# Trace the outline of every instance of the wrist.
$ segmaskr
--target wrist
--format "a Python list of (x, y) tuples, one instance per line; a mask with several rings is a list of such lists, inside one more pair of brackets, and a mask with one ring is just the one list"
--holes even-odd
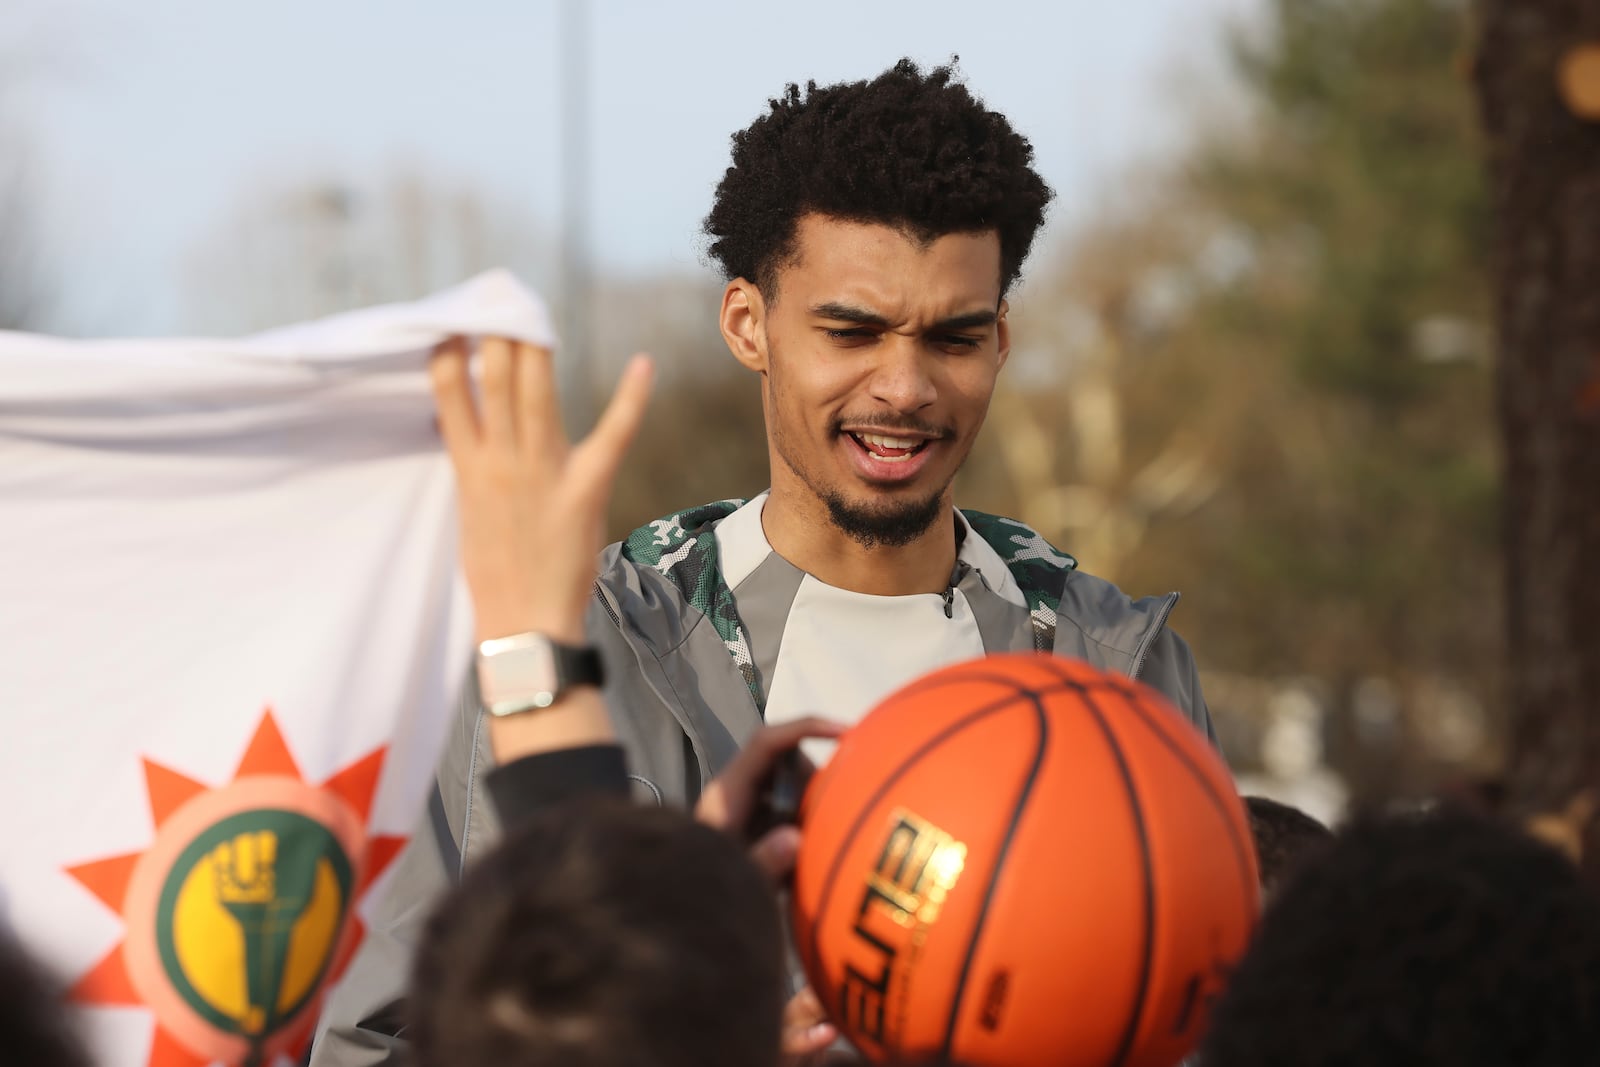
[(552, 707), (537, 713), (504, 717), (489, 716), (490, 743), (497, 763), (504, 764), (521, 757), (548, 751), (598, 744), (614, 743), (616, 738), (600, 689), (589, 685), (580, 685), (567, 690)]
[(548, 633), (524, 631), (507, 637), (489, 639), (479, 643), (476, 666), (479, 694), (483, 707), (494, 717), (515, 716), (549, 709), (571, 690), (585, 686), (599, 687), (603, 679), (603, 669), (597, 651), (579, 643), (566, 643), (552, 639)]
[(492, 612), (477, 615), (475, 627), (477, 644), (526, 633), (536, 633), (561, 644), (578, 645), (585, 643), (586, 635), (582, 614), (550, 615), (537, 613)]

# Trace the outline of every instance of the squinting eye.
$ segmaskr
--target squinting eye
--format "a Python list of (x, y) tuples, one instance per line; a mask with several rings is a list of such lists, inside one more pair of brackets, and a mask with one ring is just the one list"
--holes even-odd
[(977, 348), (981, 343), (981, 339), (957, 335), (950, 335), (941, 339), (941, 343), (962, 348)]
[(870, 331), (862, 328), (850, 328), (848, 329), (826, 329), (825, 334), (832, 339), (839, 340), (864, 339), (871, 336)]

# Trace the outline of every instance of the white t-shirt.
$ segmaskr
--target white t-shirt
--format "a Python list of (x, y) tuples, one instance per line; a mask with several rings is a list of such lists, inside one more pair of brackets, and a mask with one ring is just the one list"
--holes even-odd
[[(760, 495), (716, 526), (721, 572), (745, 616), (744, 593), (748, 594), (757, 571), (777, 568), (796, 580), (767, 682), (766, 722), (782, 723), (813, 714), (853, 724), (888, 694), (934, 669), (984, 655), (986, 651), (970, 605), (960, 588), (952, 589), (949, 616), (943, 595), (935, 593), (883, 596), (855, 592), (828, 585), (776, 556), (760, 522), (767, 494)], [(1014, 604), (1024, 605), (1023, 595), (1000, 558), (980, 536), (966, 528), (958, 557), (981, 575), (990, 589)], [(832, 751), (831, 743), (807, 742), (806, 753), (820, 764)]]

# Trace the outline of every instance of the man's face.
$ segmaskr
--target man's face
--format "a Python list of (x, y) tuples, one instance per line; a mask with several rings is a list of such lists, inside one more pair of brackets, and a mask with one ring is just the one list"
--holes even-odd
[(910, 543), (943, 513), (952, 479), (966, 458), (982, 424), (1010, 343), (1000, 295), (1000, 245), (994, 231), (945, 235), (927, 244), (892, 227), (811, 215), (799, 222), (795, 257), (779, 269), (773, 300), (766, 301), (763, 328), (766, 372), (763, 393), (775, 484), (788, 473), (826, 505), (836, 525), (865, 545)]

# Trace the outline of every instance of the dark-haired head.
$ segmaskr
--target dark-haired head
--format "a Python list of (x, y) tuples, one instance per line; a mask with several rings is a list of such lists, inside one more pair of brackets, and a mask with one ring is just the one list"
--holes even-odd
[(1214, 1012), (1200, 1058), (1207, 1067), (1255, 1067), (1262, 1065), (1398, 1067), (1568, 1067), (1595, 1062), (1600, 1046), (1600, 903), (1589, 894), (1571, 863), (1558, 852), (1507, 827), (1458, 812), (1358, 821), (1305, 861), (1281, 888)]
[(794, 85), (749, 127), (734, 136), (733, 156), (705, 224), (712, 254), (728, 278), (721, 310), (721, 332), (738, 362), (762, 377), (773, 503), (780, 513), (825, 521), (867, 549), (898, 549), (941, 534), (940, 518), (951, 518), (951, 485), (980, 431), (1010, 345), (1007, 296), (1042, 222), (1050, 191), (1031, 165), (1032, 147), (1000, 114), (987, 110), (945, 66), (925, 72), (906, 59), (870, 81), (801, 89)]
[(558, 808), (542, 813), (476, 865), (434, 911), (415, 959), (409, 1011), (415, 1063), (422, 1067), (513, 1067), (554, 1063), (576, 1067), (631, 1067), (643, 1062), (668, 1067), (768, 1067), (778, 1060), (785, 982), (781, 927), (771, 889), (736, 841), (673, 810), (603, 803)]
[(1297, 866), (1331, 839), (1332, 834), (1324, 824), (1297, 808), (1265, 797), (1249, 796), (1245, 801), (1258, 862), (1260, 882), (1264, 898), (1273, 893)]
[(89, 1067), (91, 1061), (76, 1032), (67, 1010), (58, 996), (59, 984), (8, 931), (0, 928), (0, 1062), (17, 1067)]
[(871, 80), (823, 86), (791, 84), (751, 126), (733, 136), (733, 153), (704, 226), (711, 255), (728, 279), (744, 278), (757, 284), (770, 301), (776, 297), (778, 269), (793, 254), (797, 224), (807, 214), (892, 226), (927, 242), (944, 234), (994, 231), (1000, 242), (1000, 291), (1003, 296), (1019, 275), (1053, 193), (1032, 167), (1033, 148), (1000, 113), (988, 110), (945, 65), (923, 72), (912, 60), (905, 59)]

